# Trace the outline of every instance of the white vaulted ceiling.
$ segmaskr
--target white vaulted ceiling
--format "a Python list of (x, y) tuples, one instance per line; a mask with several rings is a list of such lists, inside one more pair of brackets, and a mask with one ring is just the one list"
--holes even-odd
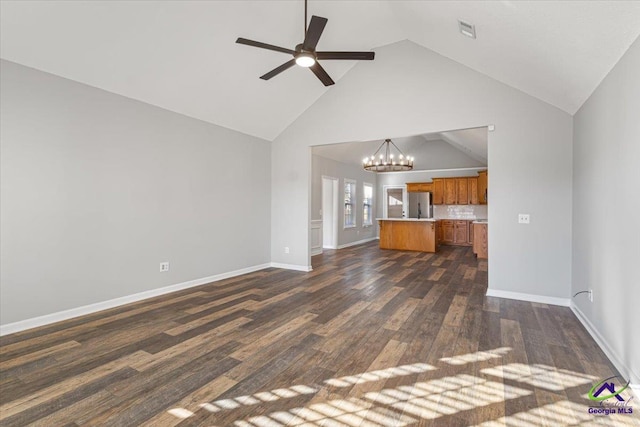
[[(295, 67), (267, 82), (260, 80), (259, 76), (290, 59), (288, 55), (234, 44), (238, 36), (290, 48), (301, 42), (303, 29), (303, 1), (5, 1), (0, 3), (0, 57), (12, 61), (249, 134), (272, 140), (327, 90), (310, 71)], [(373, 50), (381, 46), (408, 39), (549, 103), (571, 114), (577, 110), (640, 33), (640, 1), (447, 1), (311, 1), (308, 13), (326, 17), (329, 21), (318, 46), (319, 50)], [(323, 65), (336, 82), (354, 65), (354, 61), (323, 61)], [(477, 40), (466, 38), (458, 32), (457, 19), (464, 19), (476, 25)]]

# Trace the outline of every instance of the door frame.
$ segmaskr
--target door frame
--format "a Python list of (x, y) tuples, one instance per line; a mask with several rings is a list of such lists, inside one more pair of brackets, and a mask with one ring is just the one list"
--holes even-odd
[[(322, 181), (321, 190), (322, 220), (323, 240), (322, 245), (323, 249), (337, 249), (338, 243), (339, 211), (339, 198), (340, 192), (339, 179), (336, 177), (321, 175), (321, 183)], [(324, 201), (325, 201), (324, 188), (325, 181), (331, 181), (333, 195), (332, 199), (333, 207), (331, 214), (331, 223), (329, 224), (325, 210)], [(333, 245), (325, 245), (324, 240), (325, 236), (330, 237)], [(324, 232), (328, 229), (328, 233)]]
[(383, 185), (382, 203), (383, 211), (383, 218), (388, 219), (388, 207), (387, 190), (392, 189), (401, 189), (403, 193), (402, 200), (403, 198), (403, 218), (407, 218), (408, 196), (407, 189), (406, 185)]

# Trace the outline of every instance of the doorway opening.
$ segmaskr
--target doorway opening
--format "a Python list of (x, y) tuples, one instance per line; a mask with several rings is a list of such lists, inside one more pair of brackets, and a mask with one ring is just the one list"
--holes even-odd
[(384, 186), (384, 194), (383, 217), (386, 218), (404, 218), (406, 214), (405, 208), (407, 195), (405, 186)]
[(339, 184), (337, 178), (322, 176), (322, 247), (326, 249), (336, 249), (338, 245), (338, 210), (339, 204), (338, 200), (339, 194)]

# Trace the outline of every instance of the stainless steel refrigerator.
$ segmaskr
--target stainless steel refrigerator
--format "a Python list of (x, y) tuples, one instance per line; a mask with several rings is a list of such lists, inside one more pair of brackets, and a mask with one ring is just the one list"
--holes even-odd
[(431, 203), (431, 193), (427, 192), (412, 192), (408, 194), (408, 204), (409, 218), (433, 218), (433, 207)]

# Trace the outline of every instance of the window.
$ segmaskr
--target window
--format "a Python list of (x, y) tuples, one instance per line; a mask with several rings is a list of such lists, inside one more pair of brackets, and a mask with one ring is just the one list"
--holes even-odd
[(344, 181), (344, 228), (351, 228), (356, 226), (356, 214), (355, 210), (356, 194), (356, 182), (352, 180), (346, 179)]
[(364, 183), (363, 188), (363, 226), (365, 227), (373, 225), (372, 219), (373, 211), (372, 212), (373, 192), (373, 185), (366, 183)]

